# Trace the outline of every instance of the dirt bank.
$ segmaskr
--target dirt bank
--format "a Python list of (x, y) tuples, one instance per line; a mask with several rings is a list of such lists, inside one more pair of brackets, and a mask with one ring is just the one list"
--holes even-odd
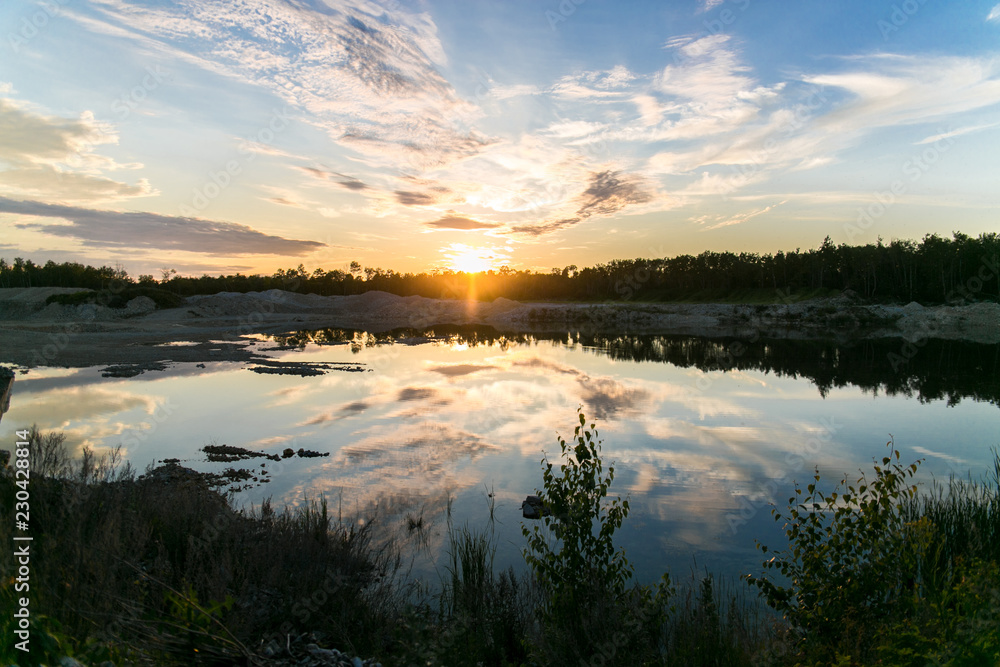
[(0, 361), (25, 366), (72, 366), (159, 361), (192, 361), (247, 360), (253, 356), (245, 336), (257, 333), (277, 333), (330, 327), (382, 331), (401, 327), (424, 328), (442, 324), (484, 324), (506, 332), (565, 331), (680, 334), (707, 336), (741, 335), (754, 330), (764, 337), (827, 339), (890, 337), (959, 339), (984, 343), (1000, 343), (1000, 305), (991, 303), (927, 307), (914, 303), (906, 305), (863, 305), (848, 296), (786, 304), (764, 305), (612, 303), (604, 304), (523, 303), (501, 298), (489, 303), (398, 296), (376, 291), (354, 296), (326, 297), (291, 293), (277, 290), (249, 294), (229, 293), (189, 297), (182, 307), (154, 311), (152, 301), (141, 296), (121, 310), (91, 304), (74, 306), (44, 303), (50, 294), (80, 291), (62, 288), (0, 288)]

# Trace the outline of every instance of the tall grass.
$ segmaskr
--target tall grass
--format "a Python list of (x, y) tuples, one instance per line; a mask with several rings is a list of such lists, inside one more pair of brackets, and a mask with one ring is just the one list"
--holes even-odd
[[(34, 432), (29, 440), (33, 467), (30, 485), (32, 550), (31, 608), (39, 636), (52, 636), (57, 644), (34, 643), (38, 651), (73, 651), (93, 660), (109, 658), (185, 665), (211, 657), (226, 664), (244, 663), (272, 639), (284, 645), (287, 637), (321, 629), (330, 642), (343, 650), (365, 653), (381, 652), (386, 642), (383, 629), (389, 628), (406, 589), (398, 580), (401, 560), (393, 544), (375, 539), (372, 516), (362, 524), (330, 517), (325, 499), (306, 501), (299, 509), (276, 511), (267, 501), (257, 510), (236, 511), (199, 476), (174, 465), (140, 477), (112, 456), (74, 461), (66, 454), (62, 437)], [(0, 475), (1, 539), (9, 545), (15, 487), (10, 474)], [(0, 562), (0, 596), (5, 606), (13, 604), (12, 560), (5, 554)], [(53, 656), (32, 655), (33, 665)]]
[(908, 522), (915, 522), (925, 518), (934, 525), (935, 550), (942, 566), (964, 559), (982, 559), (1000, 563), (1000, 452), (994, 450), (993, 468), (980, 480), (973, 479), (970, 473), (965, 479), (952, 474), (946, 483), (935, 480), (928, 492), (916, 496), (903, 506), (903, 515)]
[[(902, 533), (891, 537), (898, 557), (881, 561), (872, 581), (892, 582), (886, 614), (863, 628), (848, 614), (831, 622), (856, 635), (803, 644), (800, 630), (764, 609), (765, 599), (743, 584), (692, 570), (690, 580), (661, 596), (631, 581), (626, 589), (593, 599), (594, 607), (576, 612), (600, 625), (583, 651), (568, 645), (570, 633), (560, 634), (560, 619), (552, 617), (549, 596), (562, 585), (583, 586), (585, 581), (541, 583), (529, 573), (495, 570), (496, 536), (492, 494), (487, 494), (488, 519), (481, 528), (454, 525), (449, 510), (440, 591), (422, 598), (405, 570), (401, 547), (410, 532), (427, 530), (422, 516), (403, 521), (396, 536), (381, 516), (349, 517), (331, 511), (325, 498), (306, 498), (298, 508), (275, 508), (269, 500), (252, 509), (238, 511), (198, 475), (173, 465), (138, 475), (116, 455), (70, 457), (61, 435), (31, 431), (31, 530), (33, 535), (31, 585), (33, 656), (0, 653), (0, 660), (37, 664), (71, 653), (89, 664), (109, 659), (118, 664), (267, 664), (266, 652), (308, 633), (317, 641), (352, 654), (377, 656), (385, 665), (791, 665), (795, 664), (1000, 665), (1000, 456), (995, 453), (993, 470), (981, 480), (952, 478), (921, 493), (896, 497)], [(0, 634), (11, 637), (12, 559), (0, 553)], [(0, 477), (0, 541), (10, 545), (15, 487), (8, 468)], [(816, 549), (835, 549), (838, 541), (817, 540)]]

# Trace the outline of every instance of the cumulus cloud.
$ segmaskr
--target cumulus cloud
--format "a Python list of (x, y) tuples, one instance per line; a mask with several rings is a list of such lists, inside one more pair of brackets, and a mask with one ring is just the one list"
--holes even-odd
[(0, 212), (26, 216), (56, 218), (69, 222), (60, 224), (31, 222), (14, 223), (16, 227), (33, 230), (56, 236), (78, 239), (88, 246), (106, 248), (145, 248), (161, 250), (178, 250), (225, 255), (255, 254), (304, 255), (326, 245), (320, 242), (289, 239), (259, 232), (247, 226), (235, 223), (169, 216), (142, 212), (116, 212), (29, 201), (18, 201), (0, 196)]
[(13, 100), (0, 98), (0, 192), (23, 197), (43, 197), (66, 201), (114, 200), (151, 194), (153, 190), (147, 181), (141, 180), (136, 184), (128, 184), (105, 177), (100, 172), (133, 168), (142, 165), (123, 165), (94, 151), (98, 146), (117, 143), (118, 137), (109, 126), (97, 122), (91, 113), (87, 112), (74, 119), (43, 115), (25, 107)]

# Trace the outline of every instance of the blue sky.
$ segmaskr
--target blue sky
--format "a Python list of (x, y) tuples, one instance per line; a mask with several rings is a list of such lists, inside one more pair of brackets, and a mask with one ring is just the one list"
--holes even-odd
[(0, 7), (0, 256), (122, 264), (134, 275), (173, 267), (182, 273), (261, 272), (292, 266), (343, 268), (351, 261), (405, 271), (500, 266), (537, 270), (630, 257), (671, 256), (705, 249), (764, 252), (817, 246), (828, 234), (836, 244), (997, 230), (1000, 123), (1000, 6), (993, 2), (766, 2), (762, 0), (434, 2), (310, 0), (283, 1), (15, 0)]

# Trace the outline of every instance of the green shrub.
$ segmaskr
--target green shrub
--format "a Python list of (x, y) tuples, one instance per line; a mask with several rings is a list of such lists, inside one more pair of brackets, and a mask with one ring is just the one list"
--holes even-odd
[[(771, 510), (775, 520), (784, 522), (790, 549), (776, 553), (762, 565), (789, 582), (786, 586), (766, 576), (746, 576), (749, 583), (759, 588), (769, 605), (781, 613), (806, 641), (806, 646), (821, 646), (826, 654), (841, 649), (857, 654), (868, 649), (882, 622), (897, 606), (907, 586), (911, 586), (927, 542), (914, 527), (905, 523), (901, 506), (916, 494), (916, 486), (909, 483), (918, 468), (919, 461), (908, 466), (899, 465), (899, 453), (890, 439), (887, 455), (874, 465), (874, 477), (870, 481), (864, 472), (852, 486), (845, 477), (834, 491), (825, 494), (818, 488), (819, 472), (804, 490), (797, 483), (787, 513)], [(758, 541), (757, 546), (765, 554), (770, 549)]]
[[(614, 549), (613, 536), (629, 513), (629, 502), (619, 497), (606, 502), (615, 467), (609, 465), (606, 472), (600, 455), (601, 445), (594, 423), (587, 429), (585, 415), (578, 409), (579, 424), (570, 443), (559, 437), (561, 465), (557, 476), (553, 462), (542, 459), (544, 490), (537, 492), (543, 504), (552, 513), (541, 518), (544, 527), (521, 527), (529, 545), (523, 554), (534, 574), (542, 594), (541, 617), (544, 640), (541, 648), (550, 660), (579, 662), (611, 647), (621, 656), (626, 647), (635, 652), (651, 628), (659, 629), (670, 590), (668, 575), (655, 589), (643, 587), (627, 588), (634, 571), (623, 551)], [(547, 529), (555, 539), (555, 545), (549, 542)]]

